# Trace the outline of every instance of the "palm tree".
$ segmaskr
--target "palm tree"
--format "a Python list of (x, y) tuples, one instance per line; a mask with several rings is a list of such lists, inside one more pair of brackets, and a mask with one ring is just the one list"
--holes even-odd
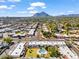
[(4, 37), (4, 42), (8, 43), (9, 45), (13, 40), (13, 39), (9, 37), (5, 38)]

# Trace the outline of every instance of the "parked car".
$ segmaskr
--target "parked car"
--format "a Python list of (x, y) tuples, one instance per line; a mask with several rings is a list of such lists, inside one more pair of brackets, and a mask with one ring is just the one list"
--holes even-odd
[(3, 46), (3, 42), (0, 42), (0, 48), (1, 50)]
[(0, 42), (0, 49), (4, 49), (5, 48), (9, 49), (9, 45), (6, 43)]

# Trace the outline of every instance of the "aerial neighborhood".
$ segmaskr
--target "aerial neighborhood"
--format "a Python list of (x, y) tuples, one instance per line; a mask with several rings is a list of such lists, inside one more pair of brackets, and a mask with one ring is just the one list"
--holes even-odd
[[(78, 27), (79, 29), (78, 25), (79, 25), (78, 23), (76, 23), (74, 28), (73, 29), (74, 24), (71, 22), (72, 23), (68, 23), (72, 20), (68, 20), (68, 17), (67, 20), (63, 17), (61, 20), (40, 20), (41, 19), (36, 17), (34, 18), (38, 20), (36, 20), (32, 19), (34, 20), (28, 22), (28, 19), (26, 18), (25, 17), (26, 21), (24, 20), (18, 20), (18, 21), (16, 20), (16, 22), (11, 19), (11, 21), (7, 22), (5, 21), (7, 20), (2, 19), (4, 20), (0, 20), (0, 57), (2, 58), (4, 55), (6, 59), (7, 58), (20, 59), (79, 59), (79, 41), (78, 43), (79, 39), (78, 41), (79, 35), (79, 31)], [(52, 19), (53, 19), (55, 18), (50, 18)], [(62, 19), (64, 18), (65, 20)], [(41, 18), (43, 19), (43, 17)], [(51, 17), (47, 17), (49, 18)], [(18, 18), (14, 18), (16, 19)], [(64, 22), (64, 26), (63, 24)], [(62, 20), (64, 21), (61, 21)]]
[(79, 59), (79, 0), (0, 0), (0, 59)]

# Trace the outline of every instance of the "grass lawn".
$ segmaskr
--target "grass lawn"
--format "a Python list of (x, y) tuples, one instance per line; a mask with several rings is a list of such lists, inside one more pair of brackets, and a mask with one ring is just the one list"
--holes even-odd
[(40, 48), (30, 48), (32, 49), (28, 49), (26, 53), (26, 57), (30, 57), (37, 58), (37, 50)]

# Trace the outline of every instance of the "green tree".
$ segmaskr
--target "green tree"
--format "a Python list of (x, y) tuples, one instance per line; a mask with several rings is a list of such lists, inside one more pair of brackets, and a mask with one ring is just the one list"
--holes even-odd
[(8, 43), (9, 45), (13, 40), (13, 39), (9, 37), (5, 38), (4, 37), (4, 42)]
[(52, 57), (59, 57), (60, 55), (59, 51), (58, 53), (58, 48), (54, 46), (55, 47), (48, 47), (48, 51), (51, 52), (50, 55)]
[(43, 34), (46, 38), (50, 38), (52, 34), (53, 33), (47, 32), (43, 32)]

